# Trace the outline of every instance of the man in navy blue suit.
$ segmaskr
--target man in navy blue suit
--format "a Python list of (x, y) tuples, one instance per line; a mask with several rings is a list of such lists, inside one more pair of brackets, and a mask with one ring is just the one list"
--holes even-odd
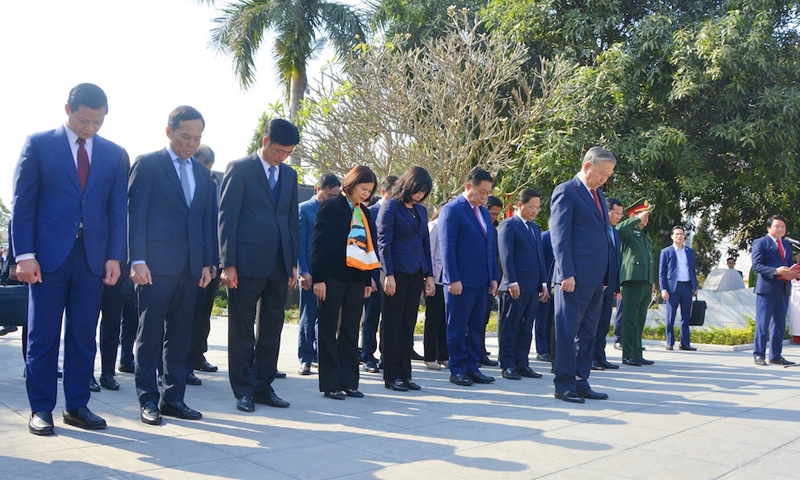
[(786, 221), (782, 215), (772, 215), (767, 220), (767, 235), (754, 241), (752, 249), (752, 268), (758, 275), (755, 287), (756, 299), (756, 328), (754, 340), (754, 358), (755, 364), (763, 366), (767, 365), (765, 358), (768, 333), (770, 353), (769, 364), (792, 365), (795, 363), (782, 358), (782, 344), (785, 331), (785, 324), (791, 290), (791, 282), (787, 279), (782, 279), (778, 276), (796, 277), (796, 272), (792, 270), (791, 245), (783, 238), (786, 233)]
[(341, 182), (334, 174), (325, 173), (318, 179), (316, 195), (298, 205), (299, 223), (299, 243), (298, 266), (300, 288), (299, 311), (298, 354), (300, 366), (297, 372), (301, 375), (309, 375), (312, 362), (317, 359), (316, 346), (317, 299), (313, 291), (313, 277), (310, 266), (311, 249), (316, 216), (322, 202), (329, 198), (335, 198), (341, 192)]
[(52, 411), (56, 404), (59, 345), (63, 315), (66, 309), (66, 317), (63, 385), (66, 403), (63, 415), (65, 423), (88, 429), (105, 429), (106, 422), (87, 408), (96, 348), (95, 336), (104, 285), (115, 285), (120, 276), (120, 262), (125, 260), (127, 166), (122, 148), (96, 135), (108, 111), (107, 96), (97, 85), (83, 83), (71, 89), (65, 109), (68, 121), (57, 129), (31, 135), (26, 140), (14, 173), (14, 195), (12, 211), (12, 243), (16, 254), (18, 280), (29, 284), (29, 306), (26, 369), (26, 386), (32, 413), (28, 430), (35, 435), (51, 435), (54, 431)]
[(610, 263), (609, 282), (603, 294), (603, 302), (594, 342), (592, 368), (594, 370), (619, 369), (619, 365), (608, 362), (605, 351), (607, 334), (609, 329), (612, 308), (620, 298), (621, 241), (619, 233), (615, 228), (623, 216), (623, 206), (617, 198), (607, 198), (606, 202), (609, 218), (608, 235), (612, 244), (609, 250), (611, 258)]
[(581, 169), (573, 179), (557, 186), (552, 194), (550, 229), (555, 262), (554, 274), (555, 292), (555, 321), (556, 343), (554, 365), (555, 397), (568, 402), (583, 403), (585, 398), (594, 399), (607, 399), (609, 395), (592, 390), (588, 382), (591, 366), (593, 347), (605, 286), (609, 281), (611, 257), (609, 253), (611, 241), (607, 232), (608, 218), (604, 195), (599, 189), (612, 175), (616, 164), (616, 159), (612, 153), (604, 148), (595, 146), (589, 149), (584, 156)]
[(690, 345), (690, 332), (689, 325), (692, 297), (697, 294), (698, 283), (696, 275), (694, 250), (684, 245), (685, 231), (681, 226), (674, 226), (671, 231), (673, 245), (663, 248), (660, 254), (659, 269), (659, 280), (662, 296), (667, 303), (666, 342), (666, 350), (673, 350), (674, 344), (674, 325), (677, 309), (680, 308), (681, 320), (680, 350), (693, 351), (697, 349)]
[(480, 358), (484, 354), (481, 336), (488, 298), (486, 293), (495, 294), (498, 286), (498, 272), (493, 234), (489, 230), (492, 226), (488, 211), (483, 206), (493, 187), (493, 177), (486, 171), (477, 167), (468, 174), (463, 194), (444, 206), (439, 217), (439, 241), (443, 259), (443, 283), (446, 287), (445, 294), (447, 325), (447, 342), (450, 355), (449, 368), (451, 372), (450, 382), (466, 387), (475, 383), (493, 383), (495, 378), (481, 374), (478, 368)]
[(500, 259), (503, 273), (500, 287), (503, 297), (503, 317), (500, 323), (500, 350), (499, 357), (503, 378), (518, 380), (522, 377), (541, 378), (529, 365), (529, 354), (532, 341), (533, 323), (540, 302), (547, 302), (550, 295), (546, 286), (547, 270), (545, 265), (539, 226), (534, 221), (541, 208), (541, 199), (539, 193), (530, 188), (524, 188), (519, 195), (516, 214), (500, 224), (498, 234)]
[[(205, 125), (201, 112), (189, 106), (179, 106), (170, 113), (166, 130), (168, 147), (138, 157), (132, 167), (129, 182), (129, 253), (131, 261), (131, 277), (137, 286), (139, 322), (135, 347), (135, 380), (140, 407), (140, 419), (144, 424), (159, 425), (163, 415), (198, 421), (203, 415), (184, 404), (186, 380), (194, 365), (188, 363), (197, 287), (206, 287), (211, 280), (211, 268), (215, 263), (213, 256), (213, 214), (214, 190), (209, 170), (191, 157), (200, 144)], [(163, 397), (157, 385), (156, 371), (163, 358)]]

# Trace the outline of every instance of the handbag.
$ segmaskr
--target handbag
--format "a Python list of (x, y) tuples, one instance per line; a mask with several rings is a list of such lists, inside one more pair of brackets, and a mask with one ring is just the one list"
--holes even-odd
[(0, 286), (0, 326), (23, 326), (27, 324), (28, 310), (28, 285), (24, 284), (20, 285), (6, 285)]
[(690, 319), (689, 326), (703, 326), (705, 319), (705, 314), (707, 306), (706, 301), (698, 300), (696, 295), (691, 306)]

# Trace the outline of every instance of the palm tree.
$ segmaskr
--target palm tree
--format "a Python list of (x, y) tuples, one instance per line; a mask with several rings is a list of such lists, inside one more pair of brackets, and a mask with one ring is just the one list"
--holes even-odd
[[(212, 31), (210, 45), (232, 57), (235, 72), (243, 89), (249, 88), (255, 80), (255, 56), (267, 32), (274, 32), (276, 36), (273, 48), (273, 54), (277, 64), (281, 82), (288, 90), (290, 118), (295, 118), (307, 84), (307, 63), (315, 52), (322, 48), (329, 41), (339, 55), (344, 55), (356, 45), (365, 41), (363, 24), (358, 14), (348, 6), (337, 2), (322, 0), (238, 0), (221, 7), (222, 15), (214, 20), (217, 25)], [(198, 0), (202, 3), (216, 4), (215, 0)]]

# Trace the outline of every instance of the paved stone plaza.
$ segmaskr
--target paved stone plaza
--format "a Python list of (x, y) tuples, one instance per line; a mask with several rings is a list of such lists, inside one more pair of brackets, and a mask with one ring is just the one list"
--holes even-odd
[[(361, 373), (361, 386), (365, 399), (327, 400), (318, 392), (316, 370), (304, 378), (296, 373), (297, 326), (285, 326), (279, 368), (289, 375), (273, 384), (278, 395), (292, 404), (288, 410), (256, 405), (256, 413), (237, 412), (227, 377), (226, 319), (213, 319), (208, 360), (221, 368), (217, 373), (197, 373), (204, 385), (187, 387), (186, 404), (204, 413), (203, 421), (195, 422), (165, 417), (163, 426), (153, 427), (140, 422), (132, 374), (116, 374), (122, 389), (93, 394), (89, 407), (108, 421), (108, 429), (89, 432), (62, 424), (63, 397), (54, 412), (56, 436), (37, 437), (27, 432), (29, 409), (25, 393), (19, 331), (0, 338), (0, 479), (166, 478), (305, 479), (359, 478), (370, 479), (636, 479), (680, 478), (705, 479), (797, 478), (800, 453), (800, 368), (754, 367), (751, 351), (665, 351), (661, 342), (646, 342), (646, 357), (657, 365), (592, 373), (592, 388), (610, 394), (610, 400), (574, 405), (554, 399), (549, 363), (532, 362), (532, 368), (545, 375), (543, 379), (514, 381), (501, 378), (499, 367), (481, 370), (497, 378), (496, 384), (459, 387), (448, 383), (449, 373), (427, 370), (421, 362), (413, 362), (414, 380), (424, 388), (420, 392), (396, 393), (385, 389), (380, 375)], [(784, 355), (791, 360), (800, 361), (800, 346), (785, 346)], [(620, 363), (620, 353), (608, 345), (609, 361)], [(489, 350), (497, 354), (497, 338), (488, 338)], [(421, 339), (417, 340), (417, 352), (422, 352)]]

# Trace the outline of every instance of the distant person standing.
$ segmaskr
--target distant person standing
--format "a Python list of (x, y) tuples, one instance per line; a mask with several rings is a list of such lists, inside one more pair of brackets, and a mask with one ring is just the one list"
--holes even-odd
[(433, 370), (439, 370), (443, 367), (448, 368), (449, 353), (447, 349), (447, 337), (445, 303), (442, 281), (442, 254), (439, 242), (438, 216), (441, 210), (453, 197), (444, 200), (435, 211), (428, 223), (431, 249), (432, 269), (435, 286), (434, 295), (425, 297), (426, 307), (423, 337), (424, 349), (424, 362), (427, 368)]
[(621, 293), (625, 305), (622, 314), (622, 328), (623, 364), (634, 366), (651, 365), (655, 362), (642, 358), (642, 334), (651, 297), (654, 280), (652, 246), (646, 228), (650, 212), (648, 200), (641, 199), (627, 209), (628, 218), (620, 222), (616, 227), (620, 234), (622, 245)]
[(608, 395), (591, 389), (588, 380), (591, 370), (592, 352), (602, 301), (602, 296), (610, 271), (610, 240), (607, 233), (608, 214), (603, 193), (599, 189), (612, 175), (617, 161), (612, 153), (604, 148), (595, 146), (589, 149), (584, 156), (580, 170), (574, 178), (557, 186), (552, 193), (550, 229), (555, 262), (553, 280), (555, 284), (555, 344), (554, 372), (555, 398), (571, 403), (584, 403), (585, 399), (607, 399)]
[[(145, 424), (160, 425), (163, 415), (198, 421), (203, 415), (184, 403), (186, 379), (193, 366), (188, 364), (194, 309), (198, 286), (205, 287), (210, 282), (213, 250), (213, 189), (208, 169), (192, 158), (201, 140), (205, 125), (201, 112), (190, 106), (178, 106), (169, 115), (166, 130), (168, 147), (138, 157), (132, 167), (129, 182), (129, 246), (133, 281), (137, 284), (139, 320), (135, 350), (135, 378), (140, 407), (140, 419)], [(156, 372), (163, 358), (163, 397), (157, 384)]]
[(693, 249), (685, 245), (685, 233), (683, 228), (679, 226), (674, 226), (671, 231), (672, 245), (661, 250), (659, 265), (659, 280), (662, 297), (667, 302), (666, 343), (666, 350), (672, 350), (675, 342), (674, 335), (674, 324), (677, 311), (680, 307), (681, 317), (681, 335), (679, 349), (689, 351), (697, 350), (690, 343), (690, 331), (689, 327), (692, 297), (697, 295), (698, 283), (695, 265), (695, 255)]
[[(503, 209), (503, 202), (497, 197), (491, 194), (487, 199), (485, 206), (489, 214), (493, 228), (491, 232), (494, 237), (495, 255), (497, 259), (499, 276), (502, 277), (501, 265), (499, 260), (498, 239), (498, 227), (500, 223), (500, 215)], [(486, 348), (486, 332), (491, 314), (491, 310), (498, 304), (498, 299), (496, 295), (490, 294), (487, 301), (487, 308), (484, 321), (484, 327), (482, 333), (481, 341), (483, 352), (480, 361), (480, 365), (493, 367), (499, 365), (499, 362), (489, 358), (490, 353)], [(498, 306), (497, 323), (498, 334), (502, 318), (502, 306)], [(502, 296), (499, 300), (502, 301)]]
[(335, 174), (325, 173), (318, 180), (316, 194), (306, 201), (299, 204), (299, 241), (298, 268), (300, 287), (299, 311), (298, 354), (300, 366), (297, 372), (301, 375), (309, 375), (312, 362), (316, 362), (317, 358), (316, 340), (317, 322), (317, 299), (313, 291), (313, 275), (311, 269), (311, 255), (314, 225), (321, 203), (330, 198), (335, 198), (341, 193), (341, 183)]
[(786, 233), (786, 219), (780, 215), (772, 215), (766, 220), (767, 235), (756, 240), (752, 248), (752, 268), (758, 274), (755, 286), (756, 300), (756, 327), (754, 341), (754, 361), (756, 365), (767, 366), (766, 355), (768, 339), (769, 337), (769, 364), (792, 365), (795, 363), (782, 357), (782, 344), (785, 331), (785, 324), (791, 290), (791, 282), (778, 277), (786, 274), (790, 276), (794, 273), (790, 268), (792, 264), (791, 245), (784, 237)]
[(26, 387), (32, 413), (28, 424), (29, 432), (38, 435), (54, 434), (52, 411), (56, 406), (59, 347), (63, 315), (66, 310), (63, 387), (66, 404), (63, 416), (65, 423), (87, 429), (106, 428), (106, 421), (88, 410), (89, 390), (97, 347), (95, 339), (104, 285), (114, 285), (120, 278), (120, 262), (125, 261), (127, 164), (121, 147), (97, 135), (109, 110), (106, 94), (96, 85), (82, 82), (70, 91), (65, 108), (67, 119), (64, 125), (54, 130), (33, 134), (26, 139), (13, 177), (14, 191), (11, 224), (11, 239), (16, 256), (18, 280), (29, 284), (29, 297), (26, 372)]
[(606, 202), (609, 216), (608, 234), (611, 244), (609, 251), (611, 257), (608, 283), (603, 293), (602, 306), (594, 343), (592, 367), (593, 370), (619, 369), (619, 365), (610, 363), (607, 359), (605, 349), (610, 323), (612, 309), (615, 304), (619, 305), (618, 301), (621, 297), (620, 292), (621, 246), (621, 239), (619, 233), (615, 228), (623, 216), (623, 206), (617, 198), (607, 198)]
[[(229, 305), (228, 332), (229, 376), (238, 411), (253, 412), (255, 403), (286, 409), (290, 404), (276, 395), (271, 383), (276, 377), (281, 334), (284, 321), (284, 308), (289, 289), (296, 284), (299, 243), (298, 180), (296, 171), (284, 163), (294, 150), (300, 139), (297, 127), (285, 119), (273, 119), (265, 126), (261, 148), (255, 153), (229, 164), (222, 182), (219, 219), (220, 264), (222, 269), (220, 280), (228, 289)], [(261, 305), (257, 316), (258, 301)]]

